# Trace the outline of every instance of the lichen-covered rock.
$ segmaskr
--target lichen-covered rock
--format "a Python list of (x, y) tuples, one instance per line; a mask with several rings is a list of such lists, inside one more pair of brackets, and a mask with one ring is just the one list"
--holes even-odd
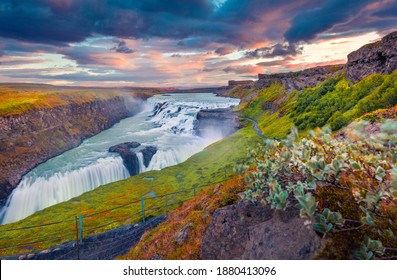
[(395, 31), (382, 38), (381, 40), (364, 46), (348, 55), (346, 77), (354, 82), (356, 82), (373, 73), (388, 74), (397, 69), (397, 31)]
[(214, 212), (211, 223), (203, 238), (202, 247), (202, 259), (311, 259), (315, 258), (316, 254), (323, 247), (323, 242), (312, 229), (308, 228), (304, 223), (305, 220), (299, 217), (299, 211), (291, 207), (285, 211), (274, 211), (267, 207), (256, 205), (246, 201), (242, 201), (235, 205), (227, 206)]

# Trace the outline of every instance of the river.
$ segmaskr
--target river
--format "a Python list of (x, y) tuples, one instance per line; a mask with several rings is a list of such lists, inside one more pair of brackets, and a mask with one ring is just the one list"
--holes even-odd
[[(239, 99), (219, 97), (211, 93), (179, 93), (156, 95), (150, 98), (145, 102), (141, 112), (131, 117), (122, 120), (112, 127), (86, 140), (79, 146), (47, 161), (39, 165), (24, 176), (19, 184), (9, 197), (5, 205), (0, 212), (1, 223), (6, 224), (20, 220), (38, 211), (50, 206), (70, 199), (108, 183), (128, 178), (130, 175), (121, 158), (118, 154), (108, 152), (109, 147), (125, 142), (136, 141), (142, 144), (141, 147), (156, 146), (158, 150), (147, 167), (143, 164), (142, 155), (138, 150), (137, 156), (140, 161), (140, 173), (151, 170), (158, 170), (184, 161), (207, 146), (225, 137), (215, 130), (204, 136), (197, 136), (194, 129), (197, 113), (202, 109), (225, 108), (239, 104)], [(162, 105), (161, 110), (157, 109)]]

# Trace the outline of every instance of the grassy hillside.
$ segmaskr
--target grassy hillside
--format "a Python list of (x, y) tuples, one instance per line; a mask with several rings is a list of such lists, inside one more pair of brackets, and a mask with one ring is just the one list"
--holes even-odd
[(36, 109), (50, 108), (70, 104), (80, 104), (97, 100), (107, 100), (118, 96), (133, 95), (151, 95), (159, 92), (158, 90), (152, 89), (144, 89), (136, 90), (132, 89), (98, 88), (68, 87), (59, 87), (47, 85), (25, 84), (0, 84), (0, 115), (15, 115), (20, 114), (29, 110)]
[[(335, 78), (330, 78), (314, 88), (308, 88), (301, 91), (293, 91), (289, 95), (280, 84), (272, 84), (270, 87), (259, 90), (257, 95), (253, 98), (241, 104), (238, 109), (241, 115), (256, 120), (264, 135), (271, 138), (283, 138), (289, 133), (291, 126), (297, 126), (299, 130), (305, 132), (311, 129), (328, 125), (335, 131), (345, 126), (354, 120), (370, 112), (380, 109), (390, 108), (397, 104), (397, 71), (389, 75), (374, 74), (367, 77), (356, 84), (352, 84), (341, 75)], [(243, 91), (239, 95), (246, 95)]]
[[(288, 94), (280, 84), (274, 84), (267, 88), (259, 90), (247, 90), (237, 87), (231, 91), (231, 95), (238, 97), (254, 96), (250, 100), (243, 102), (236, 109), (241, 116), (256, 120), (264, 134), (269, 137), (284, 138), (294, 125), (300, 125), (301, 130), (305, 133), (318, 125), (322, 126), (328, 124), (335, 130), (345, 126), (356, 118), (376, 122), (391, 118), (396, 119), (396, 106), (392, 107), (396, 102), (396, 81), (397, 73), (389, 75), (373, 75), (356, 84), (352, 85), (342, 76), (328, 80), (314, 88)], [(210, 222), (209, 217), (216, 209), (233, 202), (238, 198), (237, 194), (247, 188), (249, 184), (244, 183), (239, 177), (235, 177), (223, 185), (218, 192), (214, 192), (214, 186), (199, 195), (171, 212), (166, 222), (146, 233), (136, 247), (121, 259), (148, 259), (152, 258), (177, 259), (199, 259), (201, 255), (201, 244), (203, 235)], [(340, 179), (340, 184), (346, 189), (330, 188), (320, 188), (314, 195), (319, 202), (319, 213), (316, 217), (322, 217), (320, 213), (326, 207), (339, 210), (345, 218), (349, 218), (353, 225), (342, 230), (327, 234), (330, 241), (325, 249), (320, 254), (320, 258), (352, 258), (353, 251), (367, 235), (374, 239), (378, 238), (386, 245), (392, 247), (396, 246), (396, 242), (387, 235), (396, 231), (394, 220), (396, 214), (392, 207), (387, 207), (387, 218), (382, 217), (376, 218), (380, 226), (381, 236), (368, 225), (360, 226), (360, 231), (354, 231), (355, 226), (353, 219), (360, 220), (360, 210), (351, 193), (356, 191), (355, 184), (349, 182), (350, 176), (347, 170)], [(284, 163), (289, 166), (285, 159), (281, 157), (282, 151), (272, 146), (269, 150), (270, 156), (259, 155), (260, 160), (265, 160), (271, 156), (276, 155), (275, 163)], [(369, 252), (374, 241), (367, 241), (371, 244), (362, 243), (358, 253), (362, 258), (370, 257)], [(179, 233), (187, 228), (189, 228), (188, 238), (181, 244), (175, 241)], [(368, 179), (369, 174), (355, 172), (358, 181)], [(369, 157), (368, 167), (373, 173), (376, 168)], [(293, 176), (298, 167), (289, 173), (291, 183), (295, 182)], [(369, 155), (354, 155), (359, 160), (363, 160)], [(393, 225), (387, 225), (386, 220), (391, 217)], [(339, 115), (347, 119), (339, 124), (340, 120)], [(259, 185), (266, 186), (266, 180)], [(263, 191), (258, 190), (259, 195), (263, 195)], [(327, 158), (328, 164), (333, 160)], [(278, 177), (282, 172), (273, 175)], [(368, 198), (373, 194), (369, 191)], [(273, 163), (269, 168), (275, 168)], [(337, 147), (340, 142), (335, 142)], [(376, 190), (376, 184), (372, 185)], [(317, 222), (317, 228), (321, 225)]]
[[(193, 156), (186, 161), (178, 165), (166, 168), (160, 171), (151, 171), (117, 182), (106, 185), (65, 202), (40, 211), (21, 221), (0, 227), (1, 236), (0, 241), (0, 247), (44, 240), (36, 244), (0, 250), (0, 255), (14, 254), (28, 250), (38, 250), (66, 241), (75, 239), (75, 216), (81, 213), (85, 216), (135, 201), (139, 202), (111, 211), (107, 211), (84, 219), (84, 227), (87, 231), (83, 234), (91, 234), (101, 232), (128, 223), (139, 221), (142, 217), (139, 213), (141, 209), (140, 198), (147, 194), (156, 194), (160, 199), (147, 198), (146, 208), (164, 206), (164, 199), (163, 194), (187, 189), (191, 190), (193, 186), (203, 187), (226, 180), (233, 175), (233, 168), (236, 163), (245, 161), (247, 154), (246, 148), (256, 146), (260, 139), (251, 127), (247, 127), (226, 138), (209, 146), (201, 152)], [(43, 228), (36, 228), (31, 230), (17, 231), (7, 231), (11, 229), (35, 225), (46, 224), (60, 221), (64, 222)], [(193, 196), (194, 192), (190, 191), (171, 198), (168, 204), (175, 200), (184, 200)], [(164, 213), (165, 209), (161, 209), (157, 211), (152, 211), (149, 215), (156, 215)], [(112, 221), (117, 221), (107, 226), (103, 226)], [(54, 238), (59, 238), (59, 240), (50, 240)]]

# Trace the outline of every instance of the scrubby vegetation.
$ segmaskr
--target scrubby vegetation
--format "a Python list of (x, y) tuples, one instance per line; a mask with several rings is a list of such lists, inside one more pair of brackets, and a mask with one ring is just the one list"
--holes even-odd
[(336, 78), (331, 78), (317, 87), (304, 89), (298, 96), (296, 102), (290, 115), (293, 119), (295, 125), (301, 130), (311, 129), (329, 124), (334, 131), (338, 130), (364, 114), (378, 109), (391, 107), (397, 104), (397, 71), (389, 75), (374, 74), (362, 80), (356, 84), (351, 85), (342, 75)]
[[(239, 194), (246, 189), (241, 176), (236, 176), (222, 184), (217, 184), (209, 186), (202, 192), (176, 209), (170, 212), (167, 220), (158, 227), (146, 232), (137, 246), (133, 247), (129, 253), (119, 259), (151, 259), (155, 258), (168, 260), (173, 259), (181, 260), (188, 259), (201, 259), (201, 247), (204, 234), (210, 223), (213, 212), (217, 209), (236, 202), (239, 197)], [(177, 238), (183, 230), (188, 231), (186, 241), (179, 243)]]
[(251, 151), (252, 161), (257, 171), (249, 173), (246, 179), (250, 187), (245, 193), (247, 199), (268, 204), (274, 209), (284, 210), (288, 207), (299, 207), (301, 216), (309, 221), (315, 231), (331, 240), (319, 257), (337, 259), (348, 259), (354, 257), (361, 259), (384, 258), (397, 258), (397, 175), (397, 122), (387, 121), (380, 126), (380, 131), (369, 136), (366, 133), (365, 128), (368, 123), (362, 122), (351, 125), (345, 133), (349, 138), (332, 138), (329, 129), (311, 131), (308, 136), (296, 141), (298, 134), (296, 128), (284, 141), (269, 140), (255, 151)]

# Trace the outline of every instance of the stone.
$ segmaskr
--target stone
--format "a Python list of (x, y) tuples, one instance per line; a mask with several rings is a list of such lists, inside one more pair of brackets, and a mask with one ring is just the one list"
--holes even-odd
[(133, 176), (139, 174), (140, 170), (138, 157), (137, 157), (135, 152), (130, 149), (138, 148), (141, 144), (137, 142), (126, 142), (116, 145), (115, 145), (109, 148), (109, 152), (114, 152), (120, 154), (123, 160), (123, 163), (129, 172), (131, 176)]
[(213, 194), (214, 192), (214, 194), (218, 192), (219, 190), (223, 185), (224, 184), (218, 183), (214, 188)]
[(300, 218), (298, 209), (289, 208), (285, 211), (276, 211), (258, 204), (253, 204), (247, 201), (242, 201), (237, 204), (224, 207), (216, 210), (213, 215), (210, 225), (204, 235), (201, 250), (203, 259), (311, 259), (315, 258), (317, 252), (322, 249), (324, 241), (313, 231), (304, 224), (305, 220)]
[(154, 254), (154, 255), (150, 257), (150, 260), (163, 260), (164, 257), (162, 255), (158, 254)]
[(183, 244), (187, 239), (190, 231), (193, 226), (193, 224), (192, 223), (188, 223), (181, 231), (179, 231), (175, 237), (174, 242), (179, 246)]
[(154, 146), (148, 146), (141, 150), (141, 151), (143, 155), (144, 163), (145, 166), (148, 167), (150, 162), (152, 158), (156, 153), (157, 152), (157, 148)]

